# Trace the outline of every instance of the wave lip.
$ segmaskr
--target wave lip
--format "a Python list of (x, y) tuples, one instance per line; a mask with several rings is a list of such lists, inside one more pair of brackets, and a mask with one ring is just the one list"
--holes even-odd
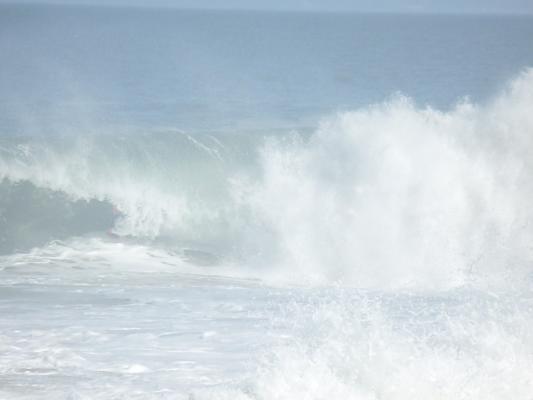
[(50, 196), (62, 197), (72, 202), (82, 200), (88, 202), (95, 201), (110, 204), (116, 215), (112, 229), (113, 233), (120, 236), (142, 237), (151, 239), (166, 235), (172, 235), (190, 238), (206, 221), (216, 217), (219, 199), (223, 199), (227, 190), (224, 186), (226, 169), (232, 160), (224, 154), (224, 145), (216, 138), (209, 136), (194, 138), (177, 130), (150, 134), (133, 134), (129, 136), (95, 135), (91, 136), (61, 135), (44, 138), (40, 137), (7, 138), (0, 142), (0, 179), (14, 184), (21, 182), (28, 183), (39, 190), (49, 191)]

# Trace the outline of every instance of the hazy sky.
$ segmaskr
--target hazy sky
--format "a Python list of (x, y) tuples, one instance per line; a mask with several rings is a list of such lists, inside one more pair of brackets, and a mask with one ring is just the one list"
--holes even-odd
[(0, 3), (19, 3), (23, 2), (36, 3), (100, 4), (111, 5), (159, 6), (186, 8), (244, 9), (292, 10), (313, 11), (362, 11), (407, 12), (441, 12), (494, 13), (506, 13), (533, 14), (533, 0), (91, 0), (0, 0)]

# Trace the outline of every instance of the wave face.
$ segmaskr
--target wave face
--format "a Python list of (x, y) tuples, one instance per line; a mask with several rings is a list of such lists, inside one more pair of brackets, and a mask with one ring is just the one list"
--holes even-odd
[(26, 181), (11, 183), (6, 180), (0, 182), (0, 216), (2, 224), (2, 232), (0, 236), (0, 254), (27, 250), (31, 247), (40, 245), (54, 239), (66, 239), (74, 236), (111, 229), (113, 225), (113, 209), (110, 204), (96, 200), (73, 200), (61, 192), (38, 188)]
[[(31, 213), (43, 208), (43, 201), (53, 203), (67, 215), (70, 207), (81, 204), (101, 203), (91, 218), (102, 219), (100, 226), (109, 228), (114, 235), (151, 239), (169, 236), (189, 240), (208, 235), (202, 226), (216, 220), (227, 202), (228, 192), (227, 180), (240, 156), (238, 146), (232, 147), (211, 136), (192, 136), (179, 132), (163, 132), (151, 134), (137, 134), (128, 136), (90, 135), (77, 136), (68, 131), (67, 134), (43, 137), (14, 137), (1, 139), (0, 178), (7, 202), (12, 204), (11, 208), (20, 207), (18, 199), (21, 183), (40, 198), (27, 206)], [(6, 210), (3, 215), (11, 215), (11, 210)], [(12, 225), (18, 225), (20, 221), (13, 221)], [(77, 234), (84, 233), (81, 226)], [(93, 230), (86, 227), (86, 232)]]
[[(0, 142), (0, 177), (2, 229), (2, 251), (7, 252), (53, 239), (110, 231), (114, 235), (164, 243), (173, 247), (187, 242), (216, 251), (233, 261), (255, 267), (276, 279), (319, 283), (340, 281), (357, 286), (386, 288), (417, 287), (424, 289), (456, 287), (466, 284), (519, 283), (530, 271), (533, 254), (532, 239), (533, 160), (533, 71), (525, 71), (501, 93), (484, 105), (465, 101), (446, 112), (416, 105), (409, 98), (397, 96), (383, 103), (326, 118), (315, 132), (266, 135), (189, 135), (183, 132), (164, 132), (124, 135), (74, 135), (1, 137)], [(33, 222), (21, 233), (24, 217)], [(35, 213), (47, 217), (35, 222)]]

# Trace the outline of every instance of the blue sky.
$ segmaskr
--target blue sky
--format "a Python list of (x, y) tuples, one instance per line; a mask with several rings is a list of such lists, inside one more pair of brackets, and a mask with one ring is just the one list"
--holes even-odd
[(91, 0), (0, 0), (0, 2), (15, 3), (23, 2), (40, 3), (96, 4), (131, 6), (157, 6), (187, 8), (233, 9), (299, 10), (304, 11), (356, 11), (401, 12), (429, 12), (506, 13), (533, 14), (533, 0)]

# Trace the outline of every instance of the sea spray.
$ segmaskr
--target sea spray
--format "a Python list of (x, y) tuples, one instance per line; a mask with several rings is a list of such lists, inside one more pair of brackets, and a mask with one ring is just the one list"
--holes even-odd
[(197, 391), (194, 398), (216, 400), (233, 398), (238, 399), (347, 399), (368, 400), (385, 399), (396, 400), (419, 399), (528, 399), (533, 385), (533, 342), (528, 332), (532, 316), (531, 299), (525, 299), (522, 295), (507, 293), (502, 297), (474, 291), (452, 291), (421, 296), (403, 292), (387, 293), (341, 290), (315, 291), (309, 294), (295, 293), (292, 301), (279, 307), (271, 317), (274, 324), (284, 326), (291, 335), (280, 338), (278, 345), (265, 352), (253, 374), (237, 388), (229, 386)]
[(406, 97), (398, 97), (384, 103), (326, 119), (310, 138), (270, 138), (260, 152), (261, 177), (241, 186), (248, 194), (240, 194), (260, 223), (259, 231), (267, 230), (276, 249), (275, 258), (267, 261), (277, 265), (296, 282), (301, 279), (319, 282), (337, 281), (361, 287), (417, 287), (427, 289), (460, 286), (479, 279), (495, 282), (515, 278), (519, 281), (531, 271), (533, 231), (531, 225), (533, 215), (528, 199), (533, 197), (533, 168), (530, 155), (533, 150), (533, 116), (529, 110), (533, 104), (533, 71), (526, 71), (502, 94), (483, 106), (464, 102), (448, 112), (418, 107)]
[[(508, 88), (486, 104), (460, 103), (448, 112), (420, 106), (400, 95), (380, 104), (326, 118), (315, 132), (307, 135), (298, 133), (246, 138), (239, 134), (216, 138), (207, 135), (194, 137), (179, 131), (116, 137), (105, 135), (40, 138), (26, 137), (3, 139), (0, 172), (4, 192), (17, 197), (18, 191), (8, 187), (24, 182), (49, 203), (57, 201), (66, 216), (87, 212), (75, 202), (97, 201), (104, 205), (86, 209), (94, 214), (85, 220), (99, 219), (113, 236), (159, 242), (175, 249), (185, 242), (216, 250), (236, 263), (257, 269), (258, 274), (287, 282), (327, 283), (336, 282), (357, 287), (441, 289), (471, 284), (521, 284), (531, 271), (533, 230), (529, 199), (533, 198), (533, 167), (530, 155), (533, 150), (533, 117), (529, 111), (533, 102), (533, 72), (527, 69)], [(95, 228), (86, 223), (86, 229), (71, 230), (71, 235), (94, 234)], [(6, 202), (12, 209), (20, 206), (16, 199)], [(6, 225), (2, 232), (5, 238), (12, 229)], [(42, 203), (26, 205), (31, 209), (42, 207)]]

